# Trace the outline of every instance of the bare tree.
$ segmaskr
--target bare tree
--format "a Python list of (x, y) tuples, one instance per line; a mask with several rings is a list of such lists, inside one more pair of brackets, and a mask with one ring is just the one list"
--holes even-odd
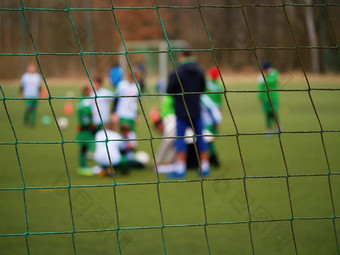
[[(313, 8), (311, 7), (307, 7), (306, 10), (305, 16), (307, 28), (308, 35), (311, 46), (318, 46), (318, 43), (317, 34), (314, 22), (314, 15)], [(319, 51), (316, 49), (312, 49), (311, 52), (312, 71), (319, 74), (320, 70)], [(308, 4), (313, 4), (313, 0), (306, 0), (307, 5)]]

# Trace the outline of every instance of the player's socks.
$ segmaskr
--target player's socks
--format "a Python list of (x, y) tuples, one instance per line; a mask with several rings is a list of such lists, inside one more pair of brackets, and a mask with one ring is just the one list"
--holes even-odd
[[(210, 173), (210, 164), (208, 160), (202, 160), (201, 163), (202, 173), (204, 177), (207, 177)], [(201, 172), (199, 168), (199, 175), (201, 175)]]
[(186, 163), (184, 162), (177, 162), (175, 165), (175, 172), (179, 174), (182, 174), (186, 172)]
[(30, 122), (31, 126), (35, 126), (37, 113), (36, 111), (32, 111), (30, 115)]
[(25, 111), (24, 116), (24, 125), (28, 125), (29, 123), (29, 112), (27, 111)]
[(81, 153), (79, 156), (79, 166), (82, 168), (87, 167), (86, 161), (87, 162), (86, 154), (85, 153)]

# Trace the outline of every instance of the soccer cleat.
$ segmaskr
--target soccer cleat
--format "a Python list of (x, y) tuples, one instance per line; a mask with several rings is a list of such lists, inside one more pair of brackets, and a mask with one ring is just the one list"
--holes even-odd
[(198, 168), (198, 175), (201, 176), (203, 175), (203, 177), (206, 177), (210, 175), (210, 165), (208, 161), (205, 160), (201, 162), (201, 164), (202, 174), (200, 168)]
[(274, 135), (273, 131), (269, 130), (266, 130), (265, 135), (266, 138), (270, 138), (273, 137), (273, 133)]
[(173, 172), (169, 173), (166, 175), (168, 179), (181, 179), (185, 177), (186, 176), (186, 172), (180, 173), (176, 172)]
[(77, 171), (78, 175), (83, 176), (93, 176), (94, 174), (92, 170), (92, 168), (86, 167), (81, 167), (77, 169)]
[(200, 177), (202, 177), (203, 174), (203, 177), (208, 177), (210, 174), (210, 169), (206, 170), (207, 171), (202, 171), (202, 175), (200, 169), (198, 169), (198, 172), (197, 172)]

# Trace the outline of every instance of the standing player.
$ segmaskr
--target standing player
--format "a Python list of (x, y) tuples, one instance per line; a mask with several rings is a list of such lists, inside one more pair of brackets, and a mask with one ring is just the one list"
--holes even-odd
[[(279, 98), (279, 92), (272, 90), (277, 90), (279, 86), (279, 75), (278, 71), (271, 66), (270, 62), (265, 61), (262, 65), (262, 68), (265, 79), (264, 81), (262, 74), (258, 77), (258, 91), (262, 91), (258, 93), (258, 97), (261, 103), (263, 112), (265, 113), (266, 121), (266, 125), (267, 131), (266, 131), (268, 138), (274, 132), (278, 132), (277, 120), (278, 122)], [(268, 86), (268, 90), (266, 84), (266, 82)], [(270, 99), (269, 101), (268, 95), (269, 95)], [(275, 116), (276, 115), (276, 121)]]
[(118, 86), (119, 82), (123, 79), (124, 75), (124, 71), (122, 67), (117, 63), (114, 63), (112, 67), (109, 72), (109, 80), (111, 85), (115, 88)]
[[(200, 98), (201, 104), (201, 112), (204, 129), (205, 132), (209, 133), (214, 135), (218, 133), (218, 128), (222, 121), (222, 116), (220, 110), (220, 109), (210, 97), (206, 94), (202, 94)], [(220, 165), (217, 152), (215, 145), (213, 141), (215, 137), (207, 137), (207, 139), (211, 141), (208, 144), (209, 151), (210, 157), (210, 164), (217, 167)]]
[(21, 81), (21, 88), (20, 86), (21, 97), (25, 98), (24, 125), (35, 126), (36, 120), (38, 100), (36, 98), (40, 97), (41, 85), (41, 78), (39, 74), (37, 72), (36, 68), (34, 64), (29, 64), (27, 68), (27, 72), (22, 76)]
[[(199, 93), (188, 94), (184, 94), (184, 99), (181, 94), (174, 96), (175, 100), (174, 104), (176, 119), (176, 136), (180, 137), (176, 139), (175, 143), (176, 149), (176, 162), (174, 172), (168, 176), (171, 178), (181, 178), (185, 176), (186, 170), (187, 145), (183, 137), (187, 128), (191, 126), (191, 121), (196, 135), (197, 135), (196, 142), (197, 148), (200, 155), (202, 173), (204, 177), (210, 174), (209, 155), (207, 145), (202, 136), (203, 123), (202, 123), (200, 107), (200, 92), (204, 92), (205, 88), (205, 79), (203, 71), (199, 67), (192, 55), (192, 53), (188, 51), (180, 52), (179, 61), (180, 59), (180, 65), (175, 72), (170, 75), (167, 89), (167, 93), (171, 94), (184, 92), (185, 93), (197, 92)], [(180, 83), (177, 77), (178, 74), (180, 81)]]
[(158, 173), (171, 173), (174, 169), (174, 165), (172, 165), (176, 162), (175, 147), (175, 141), (172, 137), (176, 137), (176, 117), (174, 109), (174, 98), (171, 96), (165, 96), (162, 100), (160, 114), (157, 108), (150, 109), (149, 117), (157, 131), (161, 133), (163, 138), (161, 141), (155, 158), (157, 167)]
[[(78, 159), (79, 163), (78, 174), (81, 175), (89, 176), (93, 175), (92, 169), (88, 167), (87, 162), (87, 157), (88, 153), (94, 151), (94, 142), (93, 144), (94, 138), (93, 131), (92, 116), (91, 103), (91, 99), (85, 98), (80, 100), (80, 101), (77, 105), (78, 127), (78, 132), (76, 138), (77, 141), (84, 141), (79, 143), (80, 147), (80, 151)], [(85, 85), (82, 89), (82, 97), (86, 97), (90, 96), (91, 92), (91, 86)]]
[[(207, 83), (206, 81), (206, 92), (210, 92), (208, 95), (213, 102), (220, 108), (222, 105), (223, 99), (223, 95), (221, 92), (225, 91), (219, 79), (219, 74), (218, 70), (216, 66), (209, 68)], [(213, 93), (216, 92), (218, 93)]]
[[(135, 122), (137, 117), (138, 109), (138, 98), (139, 90), (138, 92), (139, 85), (135, 83), (132, 73), (127, 76), (127, 79), (120, 82), (115, 92), (115, 95), (118, 96), (115, 103), (115, 113), (119, 119), (120, 125), (124, 125), (128, 127), (131, 131), (135, 132)], [(139, 80), (139, 72), (137, 69), (133, 69), (134, 75), (138, 83)]]
[[(102, 121), (104, 125), (110, 121), (111, 115), (111, 106), (113, 99), (113, 92), (103, 87), (102, 79), (99, 77), (97, 77), (92, 80), (94, 88), (95, 88), (97, 97), (96, 100), (92, 98), (91, 110), (92, 108), (92, 115), (94, 127), (95, 132), (101, 129), (102, 129)], [(91, 97), (95, 97), (95, 92), (91, 92)]]
[[(216, 93), (207, 94), (212, 101), (214, 102), (217, 107), (221, 110), (222, 104), (224, 98), (222, 93), (219, 93), (224, 91), (223, 85), (221, 83), (219, 78), (220, 78), (218, 70), (216, 66), (209, 68), (209, 70), (207, 82), (207, 86), (206, 91), (209, 92), (218, 92)], [(210, 159), (210, 163), (218, 167), (219, 166), (219, 162), (216, 148), (213, 142), (212, 141), (209, 145)], [(209, 125), (205, 127), (205, 128), (209, 130), (212, 134), (217, 134), (218, 130), (217, 125)]]

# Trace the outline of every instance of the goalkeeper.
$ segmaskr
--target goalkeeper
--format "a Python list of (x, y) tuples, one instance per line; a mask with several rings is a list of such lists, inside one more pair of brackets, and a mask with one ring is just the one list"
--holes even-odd
[(27, 72), (22, 76), (21, 80), (21, 84), (20, 91), (21, 97), (25, 98), (25, 106), (24, 121), (24, 125), (26, 125), (35, 126), (36, 120), (38, 100), (36, 98), (40, 97), (41, 87), (41, 78), (40, 76), (37, 72), (36, 68), (34, 64), (29, 64), (27, 68)]
[[(258, 97), (261, 103), (263, 112), (265, 113), (267, 134), (269, 136), (274, 132), (278, 132), (278, 125), (279, 117), (278, 119), (279, 101), (279, 92), (274, 90), (277, 90), (279, 86), (279, 75), (278, 71), (271, 66), (270, 62), (265, 62), (262, 64), (262, 68), (265, 80), (264, 80), (262, 75), (259, 76), (258, 81)], [(267, 90), (266, 82), (268, 86)], [(267, 93), (268, 90), (268, 95)], [(276, 115), (276, 120), (275, 118)]]
[[(91, 99), (87, 98), (83, 98), (77, 105), (78, 128), (78, 132), (76, 138), (77, 141), (80, 141), (79, 146), (80, 144), (80, 150), (78, 159), (79, 163), (78, 174), (80, 175), (89, 176), (93, 175), (92, 169), (88, 167), (87, 162), (87, 157), (89, 152), (94, 153), (94, 142), (93, 144), (94, 138), (93, 131), (94, 127), (92, 122), (92, 118)], [(82, 89), (82, 97), (89, 97), (91, 93), (91, 86), (85, 85)]]

